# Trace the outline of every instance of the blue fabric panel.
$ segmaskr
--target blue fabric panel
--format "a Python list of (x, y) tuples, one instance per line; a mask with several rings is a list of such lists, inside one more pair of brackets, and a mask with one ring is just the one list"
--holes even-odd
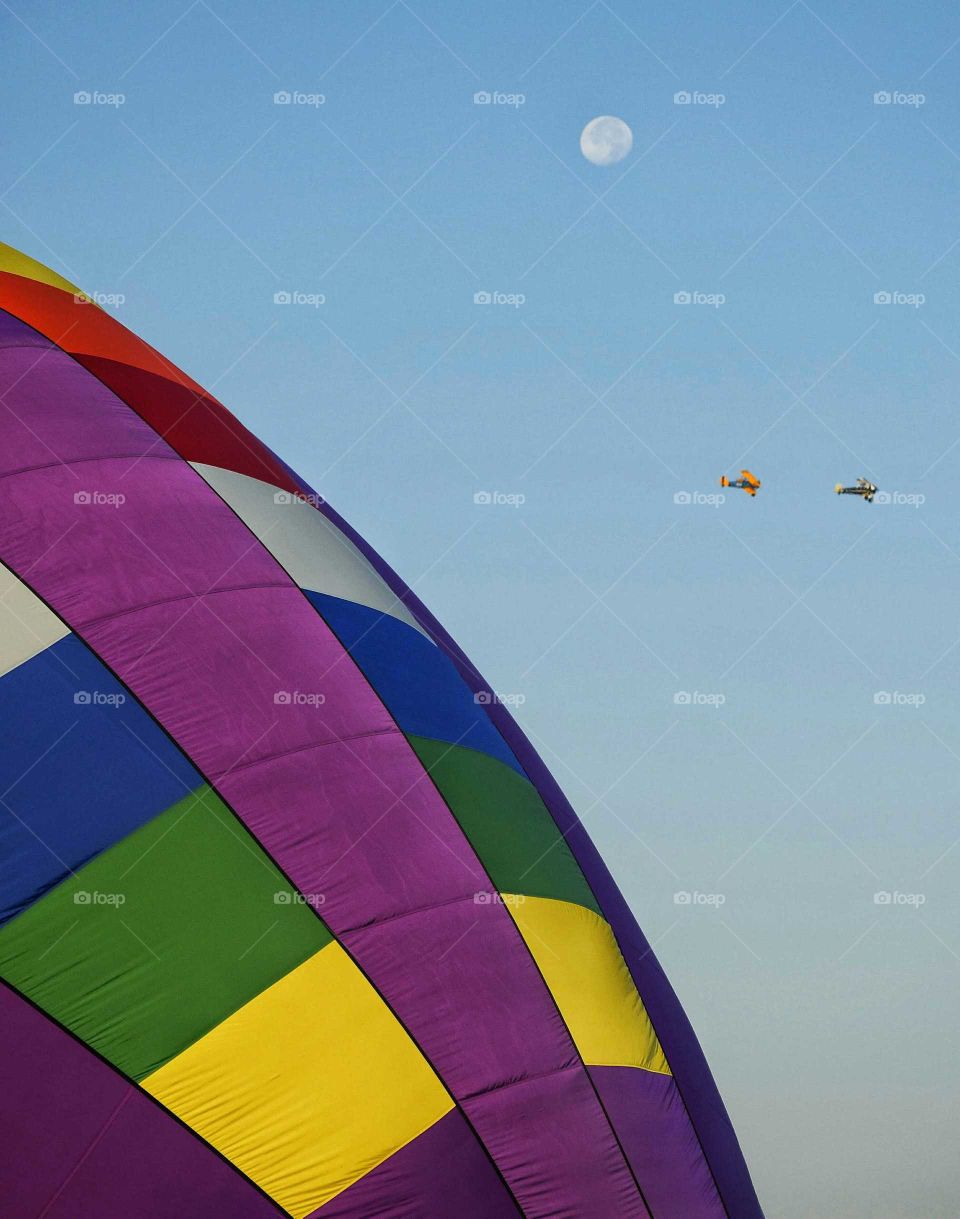
[(409, 625), (381, 612), (346, 600), (306, 590), (307, 595), (351, 655), (404, 733), (432, 738), (484, 752), (524, 774), (519, 763), (446, 654)]
[(8, 920), (93, 857), (203, 784), (203, 780), (140, 706), (77, 636), (69, 635), (0, 678), (0, 923)]

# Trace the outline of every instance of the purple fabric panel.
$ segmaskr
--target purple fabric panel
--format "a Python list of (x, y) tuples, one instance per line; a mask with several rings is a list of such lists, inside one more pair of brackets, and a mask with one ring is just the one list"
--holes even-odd
[[(77, 625), (78, 632), (133, 686), (198, 767), (214, 784), (262, 765), (279, 756), (293, 757), (293, 766), (317, 764), (323, 749), (356, 754), (364, 740), (393, 736), (405, 747), (396, 753), (398, 770), (410, 786), (423, 771), (411, 769), (411, 753), (391, 719), (350, 662), (336, 663), (343, 655), (339, 644), (293, 584), (227, 590), (200, 601), (162, 599), (138, 612)], [(162, 532), (168, 522), (175, 533), (189, 528), (190, 508), (158, 514), (153, 521), (136, 524), (137, 533), (153, 548), (152, 530)], [(104, 546), (104, 531), (71, 533), (81, 563)], [(354, 795), (383, 790), (375, 774), (356, 763)], [(190, 492), (192, 498), (214, 496), (198, 478)], [(173, 591), (177, 581), (160, 566), (155, 575)], [(68, 566), (54, 558), (55, 578), (59, 583)], [(221, 526), (243, 529), (228, 512)], [(277, 807), (278, 814), (296, 816), (296, 810)], [(284, 580), (282, 571), (274, 567), (273, 580)], [(32, 574), (38, 576), (47, 566), (43, 561)]]
[(425, 1219), (429, 1217), (456, 1219), (518, 1219), (518, 1208), (458, 1110), (453, 1110), (430, 1128), (316, 1212), (307, 1219)]
[[(581, 1155), (584, 1142), (596, 1136), (590, 1126), (581, 1125), (576, 1115), (583, 1108), (590, 1085), (581, 1071), (571, 1069), (525, 1081), (466, 1101), (463, 1108), (473, 1125), (485, 1131), (485, 1142), (510, 1181), (526, 1215), (543, 1215), (555, 1219), (649, 1219), (650, 1215), (631, 1178), (620, 1172), (618, 1152), (611, 1151), (586, 1163)], [(524, 1152), (522, 1134), (527, 1130), (537, 1131), (539, 1154), (532, 1159)], [(557, 1177), (565, 1183), (558, 1195)], [(552, 1115), (562, 1116), (562, 1121), (551, 1120)]]
[(236, 1219), (275, 1219), (280, 1211), (231, 1168), (132, 1085), (5, 986), (0, 986), (0, 1098), (0, 1210), (7, 1219), (98, 1219), (120, 1215), (127, 1219), (206, 1219), (215, 1214)]
[[(250, 829), (283, 864), (337, 935), (380, 919), (391, 919), (415, 909), (468, 901), (490, 881), (453, 819), (438, 816), (436, 792), (427, 778), (410, 780), (410, 751), (406, 741), (396, 733), (362, 737), (238, 768), (220, 779), (217, 786), (229, 804), (240, 811)], [(409, 957), (409, 950), (400, 948), (400, 957)], [(389, 960), (382, 965), (393, 973)]]
[[(351, 947), (360, 965), (398, 1013), (443, 1078), (470, 1093), (576, 1061), (575, 1048), (505, 907), (485, 905), (482, 918), (465, 926), (462, 915), (475, 916), (476, 866), (452, 816), (380, 702), (338, 643), (309, 602), (215, 493), (150, 430), (74, 361), (56, 353), (43, 356), (44, 381), (15, 348), (0, 359), (0, 558), (27, 580), (120, 676), (217, 787), (304, 893), (323, 893), (323, 916), (335, 932), (358, 927)], [(614, 1213), (635, 1184), (581, 1065), (577, 1065), (580, 1087), (512, 1134), (513, 1162), (546, 1178), (536, 1215), (555, 1215), (587, 1204), (586, 1185)], [(578, 1170), (539, 1159), (567, 1127), (585, 1132), (578, 1146)], [(38, 446), (86, 458), (77, 468), (33, 460)], [(132, 465), (94, 456), (119, 452), (143, 454), (120, 491), (117, 471)], [(103, 499), (122, 492), (123, 504)], [(432, 948), (444, 962), (423, 957)]]
[[(535, 991), (523, 982), (531, 968), (528, 954), (502, 904), (475, 904), (472, 897), (345, 933), (343, 943), (375, 978), (389, 978), (388, 1000), (402, 1018), (410, 1017), (429, 1056), (438, 1064), (451, 1092), (461, 1098), (523, 1078), (577, 1065), (583, 1077), (574, 1045), (565, 1037), (565, 1026), (543, 987)], [(417, 963), (415, 968), (391, 972), (390, 963), (400, 958)], [(424, 996), (435, 997), (433, 1011), (424, 1011)], [(589, 1108), (596, 1117), (602, 1117), (594, 1097)], [(589, 1128), (602, 1140), (603, 1132), (595, 1125)]]
[[(81, 429), (76, 426), (69, 387), (80, 383), (81, 369), (54, 348), (2, 348), (6, 384), (14, 387), (9, 399), (3, 400), (2, 409), (9, 417), (35, 414), (26, 403), (49, 404), (42, 436), (24, 426), (17, 437), (17, 467), (27, 469), (57, 465), (64, 462), (84, 462), (91, 459), (116, 458), (118, 463), (115, 470), (116, 490), (129, 488), (120, 486), (121, 476), (144, 451), (142, 425), (105, 387), (99, 387), (99, 415), (105, 418), (109, 433), (108, 445), (99, 428)], [(71, 480), (71, 495), (84, 490), (82, 463)], [(163, 444), (153, 456), (177, 461), (176, 455)]]
[[(528, 775), (563, 834), (609, 922), (666, 1055), (730, 1219), (763, 1219), (763, 1214), (732, 1125), (692, 1026), (649, 944), (600, 855), (553, 776), (504, 704), (486, 703), (486, 711)], [(321, 511), (363, 554), (393, 592), (452, 659), (470, 689), (477, 693), (491, 689), (443, 626), (368, 543), (339, 514), (282, 462)]]
[(3, 1208), (18, 1216), (38, 1216), (132, 1085), (90, 1055), (5, 986), (0, 986), (0, 1149), (0, 1197)]
[(672, 1077), (631, 1067), (590, 1067), (590, 1074), (619, 1133), (655, 1219), (723, 1219), (725, 1211)]
[(0, 349), (12, 346), (25, 346), (51, 349), (52, 345), (48, 339), (6, 311), (0, 310)]

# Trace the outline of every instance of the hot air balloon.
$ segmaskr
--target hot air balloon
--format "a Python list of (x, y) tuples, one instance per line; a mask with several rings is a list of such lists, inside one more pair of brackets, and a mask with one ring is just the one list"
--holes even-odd
[(1, 1210), (6, 1219), (208, 1219), (596, 1217), (600, 1219), (750, 1219), (762, 1215), (733, 1130), (689, 1023), (625, 902), (563, 794), (509, 713), (437, 620), (339, 514), (201, 387), (51, 269), (0, 245), (0, 1006)]

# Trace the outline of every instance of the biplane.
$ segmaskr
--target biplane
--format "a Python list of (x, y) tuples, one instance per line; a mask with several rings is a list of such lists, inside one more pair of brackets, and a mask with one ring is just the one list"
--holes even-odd
[(859, 496), (863, 498), (865, 502), (872, 503), (876, 494), (878, 489), (876, 485), (866, 479), (861, 477), (856, 480), (856, 485), (852, 486), (846, 487), (838, 483), (835, 487), (835, 492), (839, 495), (850, 495)]
[(759, 479), (749, 471), (744, 469), (740, 472), (742, 476), (738, 479), (729, 480), (726, 476), (722, 476), (720, 480), (720, 485), (725, 488), (729, 488), (742, 489), (752, 497), (756, 496), (757, 491), (760, 487), (761, 483)]

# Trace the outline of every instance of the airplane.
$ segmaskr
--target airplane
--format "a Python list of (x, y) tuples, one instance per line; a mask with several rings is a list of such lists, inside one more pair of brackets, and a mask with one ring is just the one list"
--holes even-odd
[(725, 475), (720, 478), (720, 485), (725, 488), (730, 488), (743, 489), (750, 497), (755, 497), (757, 491), (761, 485), (760, 480), (748, 470), (741, 470), (741, 478), (733, 480), (728, 479)]
[(853, 495), (862, 497), (866, 503), (872, 503), (876, 494), (878, 489), (876, 485), (861, 477), (857, 479), (855, 486), (845, 487), (841, 484), (836, 484), (835, 491), (838, 495)]

